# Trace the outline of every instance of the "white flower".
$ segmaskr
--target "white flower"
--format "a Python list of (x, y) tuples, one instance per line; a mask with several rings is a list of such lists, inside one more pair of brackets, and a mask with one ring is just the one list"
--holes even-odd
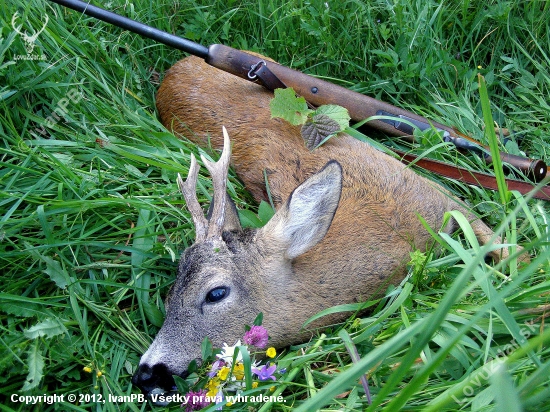
[[(235, 345), (231, 346), (229, 346), (225, 343), (223, 343), (223, 347), (221, 348), (222, 352), (221, 354), (217, 354), (216, 357), (226, 362), (227, 366), (231, 366), (233, 359), (234, 354), (236, 347), (241, 346), (241, 340), (238, 340)], [(240, 351), (239, 352), (236, 359), (238, 361), (242, 361), (242, 355)]]

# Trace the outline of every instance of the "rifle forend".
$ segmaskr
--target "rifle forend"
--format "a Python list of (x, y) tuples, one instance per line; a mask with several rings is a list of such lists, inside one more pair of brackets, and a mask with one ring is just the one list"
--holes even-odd
[[(326, 104), (334, 104), (347, 108), (352, 120), (358, 122), (373, 116), (383, 115), (395, 117), (397, 121), (405, 119), (416, 125), (421, 129), (431, 127), (445, 132), (451, 142), (456, 141), (455, 145), (459, 148), (476, 152), (483, 151), (483, 158), (488, 163), (492, 162), (491, 156), (484, 151), (488, 147), (478, 146), (475, 150), (476, 144), (464, 145), (464, 138), (460, 137), (453, 128), (425, 118), (414, 113), (323, 80), (313, 77), (271, 61), (266, 61), (264, 65), (287, 87), (292, 87), (298, 95), (303, 96), (307, 101), (315, 106)], [(258, 57), (224, 45), (216, 44), (208, 47), (208, 55), (205, 61), (212, 66), (249, 80), (249, 75), (251, 68), (258, 63)], [(547, 175), (547, 165), (541, 160), (535, 160), (500, 152), (502, 162), (512, 165), (537, 182), (541, 181)], [(395, 122), (376, 119), (368, 122), (368, 126), (393, 136), (406, 137), (412, 135), (412, 127), (401, 127)]]

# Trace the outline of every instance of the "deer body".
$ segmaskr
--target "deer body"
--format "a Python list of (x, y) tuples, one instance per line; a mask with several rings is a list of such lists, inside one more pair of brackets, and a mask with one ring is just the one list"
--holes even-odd
[[(433, 241), (419, 219), (418, 214), (436, 231), (453, 231), (453, 221), (442, 228), (445, 211), (460, 210), (469, 218), (481, 243), (486, 243), (494, 233), (484, 223), (476, 219), (442, 187), (416, 174), (398, 161), (349, 136), (333, 138), (315, 151), (310, 151), (305, 147), (298, 128), (278, 119), (271, 119), (269, 105), (272, 94), (261, 87), (211, 67), (198, 58), (190, 57), (179, 62), (168, 71), (157, 96), (157, 107), (164, 125), (203, 146), (209, 143), (216, 149), (226, 148), (222, 157), (228, 156), (227, 138), (222, 139), (220, 131), (225, 125), (231, 137), (232, 147), (231, 162), (239, 177), (257, 200), (267, 199), (263, 170), (267, 173), (271, 194), (278, 211), (266, 226), (257, 230), (241, 230), (231, 200), (214, 195), (214, 209), (224, 203), (224, 212), (213, 212), (209, 225), (217, 213), (223, 213), (224, 226), (214, 235), (204, 234), (182, 256), (176, 281), (167, 299), (166, 322), (142, 360), (133, 381), (147, 393), (157, 387), (170, 388), (170, 374), (185, 376), (189, 361), (200, 358), (200, 343), (207, 335), (218, 348), (224, 343), (232, 344), (243, 335), (243, 324), (250, 324), (260, 311), (264, 314), (264, 325), (270, 333), (270, 346), (281, 347), (303, 341), (312, 335), (301, 328), (307, 319), (324, 309), (340, 304), (364, 301), (383, 292), (387, 286), (402, 280), (412, 249), (424, 250)], [(342, 318), (333, 317), (319, 319), (314, 326), (325, 326)], [(197, 210), (194, 216), (195, 224), (204, 228), (206, 223)], [(191, 192), (192, 177), (188, 186), (180, 185), (183, 191)], [(213, 299), (220, 294), (224, 295), (220, 302)], [(188, 206), (194, 204), (185, 194)]]

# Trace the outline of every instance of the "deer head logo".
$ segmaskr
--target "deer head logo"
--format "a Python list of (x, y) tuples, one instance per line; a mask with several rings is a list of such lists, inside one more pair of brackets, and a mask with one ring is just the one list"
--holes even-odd
[(46, 14), (46, 19), (43, 26), (39, 31), (35, 31), (34, 34), (30, 35), (25, 32), (21, 32), (22, 24), (17, 27), (16, 22), (18, 16), (18, 11), (12, 16), (12, 26), (15, 31), (21, 36), (24, 42), (27, 53), (30, 54), (33, 52), (35, 46), (34, 42), (35, 42), (39, 34), (45, 29), (47, 24), (49, 20), (48, 16)]

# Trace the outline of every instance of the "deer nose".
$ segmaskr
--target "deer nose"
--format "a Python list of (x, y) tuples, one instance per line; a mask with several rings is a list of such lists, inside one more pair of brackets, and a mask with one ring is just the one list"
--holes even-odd
[(147, 395), (155, 389), (161, 388), (165, 391), (170, 391), (174, 388), (175, 384), (172, 374), (166, 365), (162, 364), (156, 364), (152, 366), (145, 364), (140, 364), (136, 372), (132, 378), (132, 384), (138, 387), (143, 393)]

